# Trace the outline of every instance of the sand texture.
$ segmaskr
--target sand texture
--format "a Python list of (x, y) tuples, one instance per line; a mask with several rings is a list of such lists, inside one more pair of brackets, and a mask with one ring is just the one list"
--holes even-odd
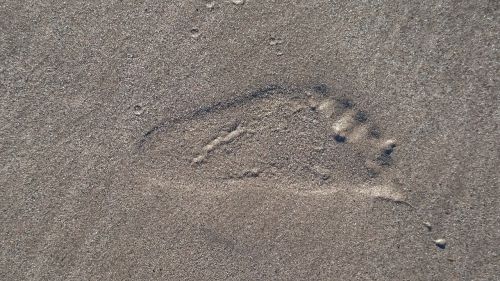
[(0, 4), (0, 280), (500, 280), (499, 152), (500, 94), (499, 76), (500, 16), (498, 1), (275, 1), (271, 0), (81, 1), (6, 1)]

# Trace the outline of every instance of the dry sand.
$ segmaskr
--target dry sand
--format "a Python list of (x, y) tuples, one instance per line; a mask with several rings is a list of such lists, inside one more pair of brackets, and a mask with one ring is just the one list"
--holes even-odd
[(499, 6), (497, 1), (199, 1), (7, 1), (0, 4), (0, 134), (1, 280), (499, 280), (500, 211), (499, 198)]

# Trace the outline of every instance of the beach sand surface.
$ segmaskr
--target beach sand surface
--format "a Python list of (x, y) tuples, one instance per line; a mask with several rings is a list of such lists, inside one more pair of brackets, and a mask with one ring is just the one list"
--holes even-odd
[(275, 1), (269, 0), (193, 1), (6, 1), (0, 5), (0, 280), (500, 280), (499, 153), (499, 5), (494, 1)]

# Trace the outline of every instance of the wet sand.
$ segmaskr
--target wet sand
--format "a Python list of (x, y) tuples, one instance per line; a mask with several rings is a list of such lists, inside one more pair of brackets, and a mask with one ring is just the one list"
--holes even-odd
[(393, 1), (358, 3), (330, 1), (166, 1), (112, 1), (102, 4), (73, 1), (47, 3), (8, 1), (0, 7), (1, 66), (0, 173), (1, 238), (0, 273), (1, 280), (494, 280), (499, 278), (499, 163), (498, 5), (492, 1), (424, 1), (416, 4)]

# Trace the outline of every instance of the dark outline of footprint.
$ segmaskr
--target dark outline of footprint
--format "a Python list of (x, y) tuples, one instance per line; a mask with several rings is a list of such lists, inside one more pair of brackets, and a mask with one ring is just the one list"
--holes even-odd
[(163, 131), (171, 125), (179, 124), (179, 123), (200, 118), (209, 114), (225, 110), (248, 103), (253, 101), (270, 97), (281, 92), (274, 92), (286, 90), (285, 88), (277, 85), (270, 85), (245, 95), (234, 97), (234, 98), (216, 102), (206, 106), (203, 106), (182, 116), (169, 120), (167, 119), (154, 126), (144, 134), (139, 142), (138, 148), (142, 149), (147, 141), (152, 138), (154, 134), (158, 133)]

